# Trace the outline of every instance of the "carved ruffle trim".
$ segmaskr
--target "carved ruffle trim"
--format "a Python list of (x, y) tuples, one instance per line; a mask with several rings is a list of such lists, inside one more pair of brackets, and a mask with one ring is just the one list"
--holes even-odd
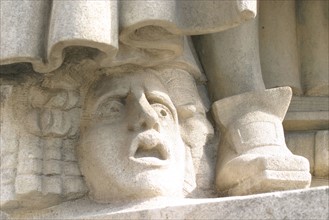
[(98, 1), (88, 0), (70, 0), (62, 1), (1, 1), (1, 7), (0, 64), (3, 65), (24, 62), (30, 62), (36, 72), (47, 73), (60, 67), (65, 57), (65, 49), (72, 46), (79, 46), (97, 49), (99, 53), (95, 58), (103, 68), (127, 64), (134, 64), (148, 67), (158, 65), (175, 59), (183, 54), (184, 42), (182, 35), (190, 35), (203, 34), (221, 31), (238, 25), (256, 16), (256, 1), (244, 0), (232, 0), (182, 1), (177, 0), (167, 1), (156, 1), (152, 0), (138, 1), (132, 1), (102, 0)]

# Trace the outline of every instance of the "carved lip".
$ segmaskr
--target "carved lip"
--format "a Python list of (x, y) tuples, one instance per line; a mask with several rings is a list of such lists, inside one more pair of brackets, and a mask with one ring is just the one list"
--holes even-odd
[(137, 163), (147, 166), (153, 166), (160, 167), (168, 165), (171, 157), (170, 152), (169, 145), (166, 140), (162, 137), (160, 133), (159, 133), (154, 130), (152, 130), (141, 133), (134, 138), (131, 145), (129, 159)]

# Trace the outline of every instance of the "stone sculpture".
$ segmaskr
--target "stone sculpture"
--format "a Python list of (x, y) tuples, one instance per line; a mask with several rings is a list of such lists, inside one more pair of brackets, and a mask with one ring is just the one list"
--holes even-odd
[[(186, 133), (192, 131), (190, 126), (188, 131), (184, 131), (183, 125), (186, 120), (199, 114), (203, 117), (202, 124), (212, 132), (211, 126), (205, 117), (193, 78), (187, 72), (174, 69), (160, 72), (148, 69), (126, 73), (112, 74), (102, 77), (92, 85), (86, 96), (80, 143), (77, 149), (80, 167), (88, 186), (90, 197), (99, 202), (146, 198), (160, 196), (183, 197), (183, 187), (186, 194), (195, 187), (192, 159), (189, 146), (184, 144), (180, 131)], [(196, 109), (189, 111), (179, 111), (175, 105), (180, 104), (179, 101), (192, 101), (189, 107)], [(183, 100), (178, 93), (168, 92), (172, 90), (190, 91), (193, 95), (191, 100)], [(201, 135), (207, 135), (199, 128), (194, 128)], [(177, 79), (187, 81), (181, 85), (178, 84)], [(190, 141), (197, 138), (189, 137)]]
[[(282, 123), (288, 109), (292, 94), (303, 94), (298, 68), (288, 71), (287, 84), (283, 82), (283, 69), (290, 67), (286, 65), (271, 67), (271, 59), (281, 59), (277, 54), (266, 53), (268, 32), (257, 27), (271, 25), (265, 14), (256, 17), (257, 2), (247, 0), (229, 1), (156, 1), (146, 0), (142, 2), (131, 1), (1, 1), (1, 27), (7, 28), (1, 35), (1, 52), (0, 56), (1, 72), (1, 209), (9, 213), (15, 213), (28, 210), (39, 210), (88, 195), (92, 202), (103, 203), (128, 202), (134, 200), (146, 200), (156, 197), (212, 197), (232, 195), (243, 195), (281, 190), (307, 188), (311, 183), (310, 164), (306, 158), (292, 154), (286, 145)], [(322, 82), (318, 83), (306, 74), (306, 94), (328, 95)], [(295, 1), (260, 3), (260, 13), (272, 7), (279, 12), (282, 7), (288, 10), (295, 9)], [(297, 62), (297, 44), (294, 40), (294, 49), (283, 55), (293, 63)], [(326, 177), (326, 164), (316, 171)], [(9, 27), (13, 21), (22, 32), (18, 35), (18, 30)], [(281, 73), (273, 78), (270, 71), (276, 69)], [(300, 2), (300, 10), (305, 14), (304, 2)], [(32, 19), (22, 19), (21, 12)], [(44, 23), (41, 18), (50, 14)], [(198, 35), (191, 40), (187, 35)], [(319, 147), (323, 152), (327, 152), (325, 147)], [(207, 82), (208, 94), (205, 87)]]
[[(40, 208), (50, 206), (63, 201), (79, 198), (89, 192), (91, 199), (100, 202), (109, 202), (162, 196), (167, 197), (181, 197), (196, 193), (196, 184), (195, 169), (207, 171), (203, 176), (209, 181), (205, 184), (211, 190), (211, 172), (206, 163), (207, 159), (203, 159), (205, 164), (199, 165), (205, 147), (214, 135), (213, 127), (205, 116), (209, 103), (206, 96), (203, 83), (194, 78), (204, 78), (201, 72), (195, 71), (194, 76), (186, 70), (199, 69), (191, 63), (180, 61), (180, 68), (170, 68), (166, 65), (155, 67), (151, 69), (134, 66), (123, 66), (119, 68), (101, 68), (90, 58), (75, 58), (64, 63), (62, 68), (41, 79), (24, 79), (24, 84), (11, 87), (3, 106), (3, 112), (13, 111), (17, 118), (7, 118), (3, 124), (3, 138), (16, 136), (21, 142), (12, 144), (4, 138), (3, 155), (12, 163), (12, 169), (6, 170), (9, 174), (7, 181), (3, 183), (2, 205), (6, 210)], [(19, 156), (10, 157), (7, 152), (12, 148)], [(22, 120), (25, 125), (20, 127), (16, 120)], [(28, 202), (31, 198), (35, 198), (35, 202)], [(10, 131), (12, 136), (4, 136)], [(2, 169), (8, 168), (3, 164)], [(135, 179), (139, 176), (140, 180)]]
[[(219, 190), (226, 191), (232, 195), (240, 195), (278, 190), (302, 188), (309, 185), (311, 177), (309, 173), (309, 163), (307, 159), (303, 157), (293, 155), (287, 147), (285, 142), (282, 122), (290, 101), (291, 95), (291, 88), (284, 87), (277, 89), (251, 92), (238, 95), (215, 102), (213, 106), (216, 121), (222, 125), (222, 142), (219, 148), (219, 154), (217, 166), (217, 175), (216, 182)], [(241, 110), (238, 106), (247, 106)]]

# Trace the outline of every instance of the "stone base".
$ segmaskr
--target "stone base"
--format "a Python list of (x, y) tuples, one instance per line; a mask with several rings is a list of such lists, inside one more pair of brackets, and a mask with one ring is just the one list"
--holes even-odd
[(60, 205), (36, 212), (29, 211), (22, 214), (15, 213), (10, 216), (14, 219), (254, 219), (318, 219), (329, 219), (329, 186), (300, 190), (285, 191), (246, 196), (206, 199), (159, 199), (143, 202), (137, 202), (123, 205), (119, 204), (95, 204), (87, 199), (83, 199), (71, 202), (67, 202)]

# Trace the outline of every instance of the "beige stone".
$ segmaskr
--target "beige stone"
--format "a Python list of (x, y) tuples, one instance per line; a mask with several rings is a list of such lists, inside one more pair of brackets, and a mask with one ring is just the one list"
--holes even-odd
[[(14, 113), (27, 122), (24, 126), (14, 123), (19, 129), (21, 137), (18, 153), (19, 159), (18, 163), (7, 154), (1, 169), (13, 167), (6, 171), (8, 178), (3, 187), (12, 196), (3, 201), (2, 209), (9, 211), (13, 210), (42, 208), (84, 196), (88, 190), (91, 196), (94, 188), (100, 197), (93, 197), (96, 201), (105, 202), (163, 196), (181, 197), (191, 195), (209, 195), (213, 188), (211, 182), (213, 171), (202, 149), (214, 135), (213, 128), (206, 117), (205, 111), (210, 108), (204, 105), (210, 101), (205, 100), (204, 90), (200, 89), (203, 85), (196, 83), (194, 77), (203, 80), (201, 73), (191, 74), (182, 69), (178, 69), (161, 66), (153, 69), (133, 69), (126, 72), (121, 69), (105, 69), (98, 71), (93, 67), (71, 71), (75, 64), (66, 64), (61, 71), (46, 76), (40, 84), (33, 81), (15, 87), (15, 95), (20, 99), (15, 99), (11, 107)], [(91, 133), (87, 128), (87, 118), (91, 119), (90, 123), (100, 122), (111, 117), (112, 106), (116, 115), (117, 105), (113, 105), (111, 96), (101, 101), (101, 99), (114, 92), (127, 88), (127, 92), (136, 90), (135, 97), (139, 95), (138, 89), (144, 88), (147, 83), (144, 93), (144, 102), (141, 103), (132, 97), (133, 102), (124, 101), (131, 112), (128, 116), (122, 115), (124, 121), (121, 136), (133, 138), (132, 144), (119, 144), (123, 140), (128, 140), (128, 138), (119, 139), (118, 146), (115, 139), (120, 133), (114, 133), (109, 137), (110, 132), (99, 130), (92, 139), (85, 138)], [(126, 155), (119, 154), (115, 156), (108, 150), (97, 152), (91, 141), (107, 148), (113, 146), (114, 153), (118, 149), (135, 149), (135, 153)], [(115, 187), (105, 182), (121, 178), (125, 181), (119, 183), (120, 190), (112, 191)], [(90, 154), (81, 145), (93, 147), (88, 150), (98, 153), (92, 162), (86, 159)], [(119, 163), (115, 158), (124, 163), (129, 160), (124, 172), (118, 168)], [(91, 186), (90, 181), (106, 178), (98, 182), (104, 188)], [(96, 74), (89, 76), (85, 82), (79, 78), (93, 70)], [(100, 162), (100, 167), (91, 171), (85, 171), (93, 164)], [(145, 184), (144, 191), (136, 184), (138, 175), (141, 179), (139, 183)], [(95, 93), (103, 93), (98, 102), (95, 98)], [(110, 157), (113, 164), (104, 165)], [(98, 177), (90, 179), (88, 172)], [(153, 167), (148, 175), (147, 166)], [(110, 166), (115, 173), (108, 173)], [(76, 148), (79, 153), (78, 158), (75, 153)], [(13, 171), (17, 168), (18, 177)], [(112, 77), (113, 83), (107, 84)], [(154, 112), (158, 119), (154, 121)], [(211, 153), (215, 149), (208, 147)], [(112, 130), (117, 131), (117, 124)], [(103, 174), (100, 170), (108, 170)], [(123, 129), (124, 124), (130, 124)], [(139, 156), (132, 160), (135, 154)], [(138, 165), (131, 167), (130, 163)], [(196, 191), (196, 181), (199, 187)], [(128, 187), (122, 187), (124, 182)], [(116, 85), (120, 79), (122, 83)], [(177, 170), (177, 177), (173, 176)], [(130, 88), (131, 84), (136, 86)], [(172, 126), (176, 129), (168, 128)]]
[(305, 133), (297, 132), (288, 132), (286, 133), (285, 134), (285, 138), (287, 146), (292, 153), (307, 158), (310, 164), (310, 171), (312, 175), (314, 175), (314, 171), (315, 157), (314, 159), (315, 151), (315, 136), (314, 132), (303, 132)]
[(308, 131), (300, 132), (302, 131), (287, 132), (285, 135), (288, 148), (295, 154), (307, 158), (310, 163), (310, 171), (312, 175), (312, 181), (311, 185), (312, 187), (325, 185), (329, 185), (328, 178), (329, 170), (328, 160), (329, 162), (328, 153), (329, 149), (328, 138), (328, 130), (322, 130), (320, 131)]
[[(327, 28), (327, 2), (315, 0), (313, 4), (302, 1), (263, 1), (259, 3), (260, 15), (255, 20), (257, 2), (249, 0), (163, 1), (69, 0), (65, 1), (1, 1), (0, 20), (0, 74), (1, 202), (1, 218), (101, 218), (195, 218), (267, 218), (316, 219), (327, 218), (328, 188), (242, 197), (208, 199), (217, 196), (253, 194), (309, 187), (313, 173), (312, 186), (328, 185), (328, 129)], [(289, 85), (296, 96), (289, 107), (291, 90), (285, 87), (271, 88)], [(204, 34), (213, 33), (191, 39), (188, 35)], [(212, 105), (213, 115), (207, 114)]]
[[(39, 129), (31, 130), (27, 125), (29, 112), (42, 106), (55, 111), (59, 108), (70, 111), (72, 108), (76, 110), (77, 102), (74, 95), (61, 96), (62, 92), (57, 96), (53, 90), (47, 94), (43, 89), (43, 94), (37, 91), (41, 87), (35, 86), (36, 89), (30, 90), (31, 84), (35, 83), (35, 79), (28, 78), (21, 84), (14, 84), (11, 86), (5, 86), (1, 85), (2, 90), (1, 93), (1, 166), (1, 209), (9, 210), (14, 209), (22, 209), (26, 208), (30, 209), (47, 207), (59, 203), (64, 200), (80, 197), (86, 193), (86, 189), (77, 164), (74, 150), (70, 155), (64, 155), (68, 148), (74, 149), (74, 143), (70, 142), (70, 147), (61, 147), (70, 141), (57, 137), (66, 134), (69, 138), (72, 133), (76, 133), (70, 123), (77, 119), (72, 117), (66, 122), (62, 124), (60, 119), (56, 121), (57, 117), (45, 120), (47, 125), (40, 129), (38, 124), (39, 120), (33, 121), (34, 126)], [(63, 184), (65, 177), (75, 174), (75, 178), (80, 180), (80, 185)], [(62, 160), (69, 158), (75, 165), (66, 167)], [(67, 194), (64, 193), (64, 185), (76, 189)], [(61, 99), (55, 99), (52, 97), (64, 97), (66, 101), (62, 103)], [(70, 127), (69, 131), (65, 131), (68, 124)], [(30, 98), (35, 94), (35, 98)], [(7, 97), (11, 99), (2, 99)]]
[(204, 35), (194, 38), (196, 48), (208, 79), (208, 83), (210, 98), (214, 101), (234, 95), (255, 90), (264, 90), (265, 88), (262, 78), (261, 71), (261, 67), (259, 57), (257, 22), (257, 19), (246, 23), (236, 28), (226, 31), (213, 34)]
[(159, 1), (147, 0), (137, 2), (133, 1), (101, 0), (96, 2), (92, 0), (84, 1), (80, 0), (76, 1), (52, 1), (32, 2), (2, 1), (1, 6), (1, 56), (0, 60), (2, 65), (23, 62), (31, 62), (35, 71), (46, 73), (59, 68), (65, 57), (66, 49), (73, 46), (80, 46), (93, 48), (91, 55), (103, 66), (110, 66), (131, 63), (148, 66), (158, 64), (171, 58), (175, 58), (182, 54), (182, 35), (201, 34), (224, 30), (238, 25), (256, 16), (257, 10), (256, 1), (243, 0), (233, 1), (226, 0), (222, 1), (210, 0), (205, 2), (167, 1)]
[[(291, 96), (291, 89), (283, 87), (282, 88), (267, 90), (263, 92), (251, 92), (226, 98), (218, 101), (213, 104), (213, 112), (215, 120), (221, 127), (222, 140), (219, 146), (219, 154), (217, 163), (216, 178), (217, 189), (225, 194), (234, 195), (241, 195), (264, 192), (287, 189), (305, 188), (309, 186), (311, 182), (311, 176), (309, 172), (309, 163), (306, 158), (294, 155), (290, 152), (285, 143), (283, 128), (281, 123), (288, 108)], [(243, 105), (243, 109), (238, 107)]]
[[(171, 81), (168, 88), (166, 82), (166, 72), (159, 73), (149, 70), (144, 70), (140, 72), (117, 74), (102, 77), (92, 85), (87, 93), (83, 115), (84, 119), (82, 126), (80, 145), (78, 149), (78, 159), (82, 173), (89, 188), (89, 197), (99, 202), (108, 202), (118, 200), (136, 199), (161, 196), (174, 197), (183, 197), (185, 170), (191, 170), (191, 164), (187, 163), (190, 154), (185, 155), (186, 147), (180, 134), (186, 127), (179, 128), (179, 123), (184, 124), (185, 120), (203, 112), (197, 105), (198, 97), (196, 92), (191, 98), (176, 96), (175, 90), (179, 89), (194, 89), (187, 85), (175, 85), (174, 76), (170, 76)], [(182, 105), (188, 98), (191, 102), (186, 103), (195, 109), (188, 116), (186, 111), (177, 111), (176, 106)], [(170, 94), (167, 89), (171, 87), (171, 82), (174, 89)], [(197, 136), (189, 136), (189, 140), (197, 140)], [(206, 135), (204, 140), (198, 141), (197, 145), (203, 144), (206, 140)], [(193, 133), (193, 125), (188, 128)], [(182, 74), (189, 76), (184, 73), (175, 72), (178, 75)], [(196, 131), (203, 131), (199, 128), (195, 127)], [(187, 78), (183, 80), (192, 80)]]
[(329, 129), (329, 101), (328, 97), (313, 97), (301, 96), (303, 97), (294, 96), (289, 107), (288, 112), (284, 120), (283, 125), (286, 130), (293, 131), (321, 130), (325, 129)]
[(321, 111), (317, 112), (288, 112), (285, 118), (285, 120), (283, 124), (286, 130), (293, 130), (297, 131), (304, 130), (324, 129), (328, 129), (328, 125), (329, 119), (328, 111)]
[(273, 88), (281, 86), (290, 86), (292, 89), (294, 94), (302, 94), (303, 90), (301, 84), (298, 51), (296, 19), (296, 1), (259, 1), (260, 13), (259, 31), (260, 47), (260, 58), (264, 82), (267, 88)]
[(56, 207), (52, 207), (44, 211), (31, 214), (28, 213), (12, 216), (16, 219), (251, 219), (306, 219), (328, 219), (328, 195), (329, 197), (328, 187), (320, 187), (314, 189), (269, 193), (261, 195), (255, 195), (239, 197), (204, 199), (176, 199), (158, 200), (140, 203), (129, 203), (128, 205), (116, 204), (94, 204), (87, 200), (81, 200), (68, 202)]
[(328, 178), (329, 174), (329, 132), (328, 130), (326, 131), (320, 131), (316, 132), (315, 139), (315, 163), (314, 168), (315, 176), (324, 177), (324, 178)]
[(306, 94), (310, 96), (329, 96), (329, 91), (328, 87), (329, 83), (328, 60), (328, 21), (328, 1), (315, 0), (317, 1), (297, 1), (298, 9), (298, 36), (300, 49), (301, 74), (303, 77), (303, 85), (306, 89)]

